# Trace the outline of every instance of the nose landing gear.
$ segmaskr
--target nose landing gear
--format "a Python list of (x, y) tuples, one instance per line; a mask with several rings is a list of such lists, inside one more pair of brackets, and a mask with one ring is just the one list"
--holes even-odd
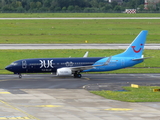
[(20, 79), (21, 77), (22, 79), (22, 77), (21, 73), (18, 73)]
[(22, 77), (21, 73), (15, 73), (13, 74), (18, 74), (19, 78), (23, 78)]

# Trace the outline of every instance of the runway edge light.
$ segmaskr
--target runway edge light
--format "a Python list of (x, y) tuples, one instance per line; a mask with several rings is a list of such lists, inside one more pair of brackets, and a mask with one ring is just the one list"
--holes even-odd
[(139, 88), (139, 85), (133, 84), (131, 84), (131, 87), (135, 88)]

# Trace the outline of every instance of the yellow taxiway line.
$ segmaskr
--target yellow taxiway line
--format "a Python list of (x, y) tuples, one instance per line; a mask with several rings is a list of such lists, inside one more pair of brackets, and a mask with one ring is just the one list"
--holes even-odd
[[(28, 118), (32, 119), (41, 120), (37, 118), (22, 110), (15, 107), (4, 101), (0, 100), (0, 102), (11, 108), (24, 114), (28, 116), (26, 117), (20, 117), (20, 119), (24, 118), (22, 119), (28, 119)], [(6, 119), (6, 118), (9, 119), (17, 119), (17, 117), (2, 117)], [(1, 117), (0, 117), (1, 120), (3, 118)]]

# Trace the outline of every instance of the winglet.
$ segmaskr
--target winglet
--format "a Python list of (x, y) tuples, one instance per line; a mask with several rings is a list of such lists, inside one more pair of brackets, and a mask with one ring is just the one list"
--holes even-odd
[(110, 56), (106, 61), (104, 64), (96, 65), (92, 65), (95, 67), (100, 66), (104, 66), (109, 64), (111, 60), (112, 56)]
[(88, 52), (89, 54), (88, 50), (84, 55), (83, 58), (88, 57)]
[(103, 65), (104, 67), (104, 65), (108, 65), (109, 64), (112, 57), (111, 55)]

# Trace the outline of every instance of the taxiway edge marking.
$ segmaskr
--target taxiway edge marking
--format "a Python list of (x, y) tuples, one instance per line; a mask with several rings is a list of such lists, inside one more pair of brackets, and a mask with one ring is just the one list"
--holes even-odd
[(32, 119), (41, 120), (37, 118), (24, 111), (17, 108), (4, 101), (0, 100), (0, 102), (15, 110), (16, 110), (26, 115), (30, 118)]

